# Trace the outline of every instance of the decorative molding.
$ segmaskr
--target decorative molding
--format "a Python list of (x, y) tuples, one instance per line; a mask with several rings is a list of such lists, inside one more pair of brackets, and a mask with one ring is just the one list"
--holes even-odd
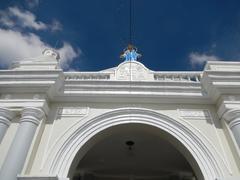
[(153, 74), (150, 74), (150, 71), (142, 64), (136, 61), (127, 61), (122, 63), (121, 63), (116, 70), (115, 75), (116, 80), (124, 81), (128, 81), (132, 80), (135, 81), (139, 81), (154, 80), (153, 78)]
[[(61, 141), (67, 133), (71, 132), (73, 128), (78, 126), (78, 125), (84, 118), (88, 116), (89, 112), (89, 107), (85, 107), (86, 110), (87, 108), (87, 114), (82, 116), (68, 115), (63, 115), (65, 116), (59, 115), (59, 113), (58, 112), (62, 110), (60, 109), (63, 109), (63, 107), (59, 107), (56, 115), (55, 119), (60, 119), (62, 117), (73, 117), (78, 119), (78, 121), (74, 123), (69, 127), (67, 127), (65, 131), (63, 131), (61, 135), (59, 135), (57, 139), (53, 142), (52, 142), (50, 146), (50, 143), (49, 143), (52, 136), (53, 132), (55, 128), (55, 122), (57, 121), (54, 121), (50, 131), (50, 136), (49, 134), (47, 145), (46, 145), (43, 159), (40, 170), (42, 171), (47, 162), (47, 158), (49, 155), (56, 147), (60, 140)], [(72, 107), (72, 108), (76, 109), (76, 107)], [(70, 107), (66, 107), (69, 108), (71, 108)], [(83, 106), (82, 109), (84, 108)]]
[(80, 117), (87, 116), (89, 112), (89, 108), (87, 107), (62, 107), (58, 108), (57, 112), (58, 116), (63, 117)]
[[(214, 124), (210, 111), (206, 109), (178, 109), (178, 111), (181, 117), (186, 120), (210, 120), (212, 124)], [(215, 149), (215, 145), (207, 138), (207, 136), (198, 129), (194, 127), (190, 124), (188, 124), (202, 135), (200, 136), (204, 136), (207, 141), (208, 141), (212, 148), (214, 148), (215, 150), (220, 155), (220, 152), (216, 149)], [(232, 171), (227, 160), (226, 161), (226, 157), (225, 153), (224, 148), (222, 148), (223, 154), (224, 152), (224, 157), (222, 157), (222, 159), (226, 165), (231, 175)], [(214, 126), (215, 131), (218, 139), (219, 139), (220, 146), (222, 147), (222, 145), (221, 140), (220, 140), (217, 132), (216, 131), (216, 127)]]
[(230, 129), (231, 129), (236, 126), (240, 125), (240, 116), (239, 118), (235, 118), (237, 119), (231, 121), (229, 124)]
[(45, 117), (45, 113), (39, 108), (27, 107), (23, 109), (22, 112), (22, 116), (20, 120), (20, 123), (25, 122), (31, 122), (37, 125), (39, 125), (40, 121)]
[(57, 60), (61, 59), (60, 58), (60, 55), (56, 50), (47, 48), (45, 49), (44, 49), (43, 53), (42, 51), (43, 56), (48, 56), (52, 57)]
[(231, 110), (227, 110), (223, 115), (224, 116), (222, 116), (225, 121), (229, 124), (229, 128), (231, 129), (236, 126), (239, 125), (240, 125), (240, 109), (229, 109)]
[(208, 61), (205, 66), (204, 70), (207, 71), (205, 70), (220, 71), (239, 71), (240, 69), (240, 63), (238, 62), (220, 61), (222, 62), (216, 61), (217, 62), (212, 61)]
[[(26, 175), (22, 176), (24, 175), (19, 175), (18, 177), (17, 175), (17, 180), (60, 180), (58, 177), (53, 175), (52, 177), (52, 175), (46, 176), (37, 176), (39, 175), (35, 176), (30, 175), (32, 176), (28, 175), (27, 177)], [(68, 180), (68, 178), (64, 179), (60, 179), (63, 180)]]
[(42, 96), (38, 94), (34, 94), (36, 95), (33, 95), (33, 99), (40, 99), (41, 97)]
[(182, 118), (192, 120), (207, 120), (211, 119), (211, 115), (209, 111), (210, 110), (204, 109), (201, 110), (200, 108), (199, 110), (193, 109), (178, 109), (179, 114)]
[(154, 72), (154, 80), (161, 81), (170, 81), (168, 82), (172, 81), (185, 82), (191, 82), (200, 83), (201, 78), (202, 74), (202, 72)]
[(6, 94), (4, 97), (4, 99), (11, 99), (12, 97), (12, 95), (10, 94)]
[(215, 148), (210, 148), (211, 146), (204, 136), (202, 136), (191, 128), (189, 127), (189, 123), (185, 121), (180, 122), (167, 116), (150, 110), (139, 108), (121, 108), (104, 114), (90, 120), (80, 127), (69, 136), (67, 138), (63, 143), (58, 145), (60, 148), (55, 150), (48, 154), (48, 160), (50, 167), (49, 166), (44, 170), (51, 174), (58, 174), (62, 177), (66, 177), (68, 173), (71, 163), (75, 156), (75, 155), (84, 144), (85, 142), (98, 133), (107, 128), (121, 124), (130, 123), (138, 123), (155, 126), (160, 129), (165, 131), (173, 136), (181, 142), (189, 151), (192, 155), (199, 166), (204, 176), (204, 179), (214, 179), (222, 177), (226, 174), (231, 174), (228, 168)]
[(7, 124), (5, 125), (9, 126), (11, 122), (10, 122), (16, 115), (16, 113), (7, 108), (2, 108), (1, 106), (0, 111), (0, 123)]
[(222, 116), (224, 120), (228, 123), (230, 123), (234, 120), (239, 119), (240, 121), (240, 109), (231, 109), (227, 111), (222, 115), (224, 116)]
[(101, 80), (101, 81), (105, 80), (109, 80), (110, 78), (110, 74), (108, 73), (97, 73), (99, 72), (94, 73), (86, 72), (87, 73), (78, 72), (74, 72), (68, 73), (70, 72), (66, 72), (64, 73), (65, 77), (65, 81), (86, 81), (93, 80), (91, 81), (97, 80)]

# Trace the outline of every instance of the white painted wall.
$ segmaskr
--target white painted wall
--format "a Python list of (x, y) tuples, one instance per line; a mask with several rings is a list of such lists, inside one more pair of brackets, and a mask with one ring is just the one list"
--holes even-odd
[[(0, 145), (0, 168), (4, 162), (7, 153), (17, 129), (21, 112), (24, 107), (33, 107), (40, 108), (45, 112), (46, 117), (38, 127), (22, 171), (18, 179), (43, 179), (49, 176), (53, 179), (60, 178), (67, 178), (66, 173), (54, 174), (55, 170), (52, 166), (56, 161), (56, 154), (63, 150), (63, 147), (70, 148), (65, 144), (73, 134), (90, 122), (96, 119), (100, 119), (111, 112), (116, 112), (122, 108), (126, 111), (133, 109), (146, 109), (149, 111), (168, 118), (181, 124), (194, 134), (191, 134), (203, 143), (206, 147), (202, 147), (202, 151), (207, 148), (214, 156), (213, 159), (219, 168), (221, 176), (215, 178), (224, 179), (237, 179), (240, 175), (239, 147), (225, 117), (226, 113), (233, 109), (240, 109), (240, 63), (232, 62), (209, 62), (206, 66), (203, 72), (155, 72), (148, 69), (138, 62), (124, 62), (117, 67), (98, 72), (69, 72), (63, 73), (61, 69), (56, 69), (57, 65), (57, 61), (52, 61), (50, 68), (42, 68), (45, 61), (39, 70), (36, 68), (41, 61), (37, 61), (37, 65), (33, 60), (25, 69), (26, 63), (21, 64), (17, 68), (10, 70), (0, 70), (1, 95), (0, 102), (0, 107), (8, 108), (17, 113), (17, 117), (13, 119)], [(35, 70), (30, 69), (32, 63)], [(128, 66), (135, 70), (131, 72)]]

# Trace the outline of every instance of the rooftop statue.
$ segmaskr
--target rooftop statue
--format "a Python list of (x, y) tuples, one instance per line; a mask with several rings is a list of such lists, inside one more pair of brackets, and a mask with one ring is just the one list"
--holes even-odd
[(140, 55), (142, 54), (137, 53), (137, 48), (130, 44), (129, 44), (127, 48), (125, 48), (123, 53), (120, 57), (125, 59), (125, 61), (135, 61), (142, 56)]

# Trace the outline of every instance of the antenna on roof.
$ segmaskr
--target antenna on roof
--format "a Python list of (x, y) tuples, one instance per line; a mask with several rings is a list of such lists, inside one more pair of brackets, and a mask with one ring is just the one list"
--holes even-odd
[(129, 41), (128, 45), (124, 50), (120, 57), (124, 59), (126, 60), (124, 61), (135, 61), (142, 56), (140, 55), (142, 54), (137, 53), (137, 49), (133, 44), (133, 0), (129, 0)]
[(129, 42), (130, 46), (132, 43), (133, 29), (133, 0), (129, 0)]

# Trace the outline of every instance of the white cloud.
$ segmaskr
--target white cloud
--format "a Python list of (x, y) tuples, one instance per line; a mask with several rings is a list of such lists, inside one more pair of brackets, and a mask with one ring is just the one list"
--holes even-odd
[[(9, 66), (13, 61), (20, 60), (24, 60), (24, 58), (35, 57), (39, 56), (43, 50), (47, 47), (52, 48), (41, 40), (40, 37), (35, 34), (31, 33), (23, 34), (23, 33), (12, 30), (10, 30), (0, 29), (0, 64), (2, 65)], [(69, 44), (65, 42), (61, 48), (57, 49), (57, 50), (60, 54), (61, 60), (60, 58), (60, 63), (63, 67), (67, 68), (71, 61), (75, 58), (81, 53), (80, 50), (76, 50)]]
[(64, 42), (63, 47), (62, 47), (57, 50), (59, 53), (61, 58), (60, 63), (61, 67), (65, 68), (69, 68), (69, 66), (72, 60), (80, 55), (81, 53), (80, 49), (74, 50), (74, 48), (68, 43)]
[(9, 27), (13, 27), (14, 25), (14, 21), (5, 13), (3, 12), (5, 11), (0, 11), (0, 23), (5, 26)]
[(37, 21), (37, 19), (35, 15), (29, 11), (20, 10), (18, 7), (9, 7), (8, 9), (0, 11), (0, 24), (1, 22), (3, 26), (10, 28), (19, 27), (32, 29), (37, 30), (44, 30), (49, 29), (52, 31), (57, 31), (62, 30), (62, 26), (60, 22), (56, 20), (53, 20), (52, 24), (47, 24), (40, 21)]
[(201, 54), (197, 52), (193, 52), (189, 54), (189, 56), (190, 62), (193, 67), (199, 65), (203, 65), (205, 62), (210, 61), (219, 61), (220, 59), (216, 56), (212, 55), (208, 55), (204, 53)]
[[(57, 31), (62, 30), (62, 24), (57, 20), (53, 18), (52, 24), (47, 24), (43, 22), (37, 20), (35, 15), (29, 11), (21, 10), (17, 7), (10, 7), (5, 10), (0, 10), (0, 56), (0, 66), (9, 66), (13, 61), (20, 60), (24, 60), (24, 58), (28, 58), (40, 56), (42, 52), (45, 48), (55, 49), (48, 44), (42, 41), (40, 37), (35, 33), (29, 32), (32, 30), (44, 30)], [(81, 53), (80, 49), (75, 49), (68, 43), (64, 41), (63, 46), (56, 49), (60, 54), (60, 63), (63, 68), (67, 69), (73, 59), (77, 57)], [(38, 5), (39, 1), (29, 1), (31, 0), (25, 2), (33, 3), (34, 5)]]
[(33, 8), (38, 6), (39, 4), (39, 0), (25, 0), (25, 2), (29, 8)]
[(36, 20), (36, 16), (32, 13), (28, 11), (23, 11), (16, 7), (9, 7), (8, 9), (4, 11), (0, 11), (0, 22), (7, 27), (13, 27), (18, 26), (37, 30), (41, 30), (46, 29), (48, 28), (46, 24), (40, 21), (38, 21)]

